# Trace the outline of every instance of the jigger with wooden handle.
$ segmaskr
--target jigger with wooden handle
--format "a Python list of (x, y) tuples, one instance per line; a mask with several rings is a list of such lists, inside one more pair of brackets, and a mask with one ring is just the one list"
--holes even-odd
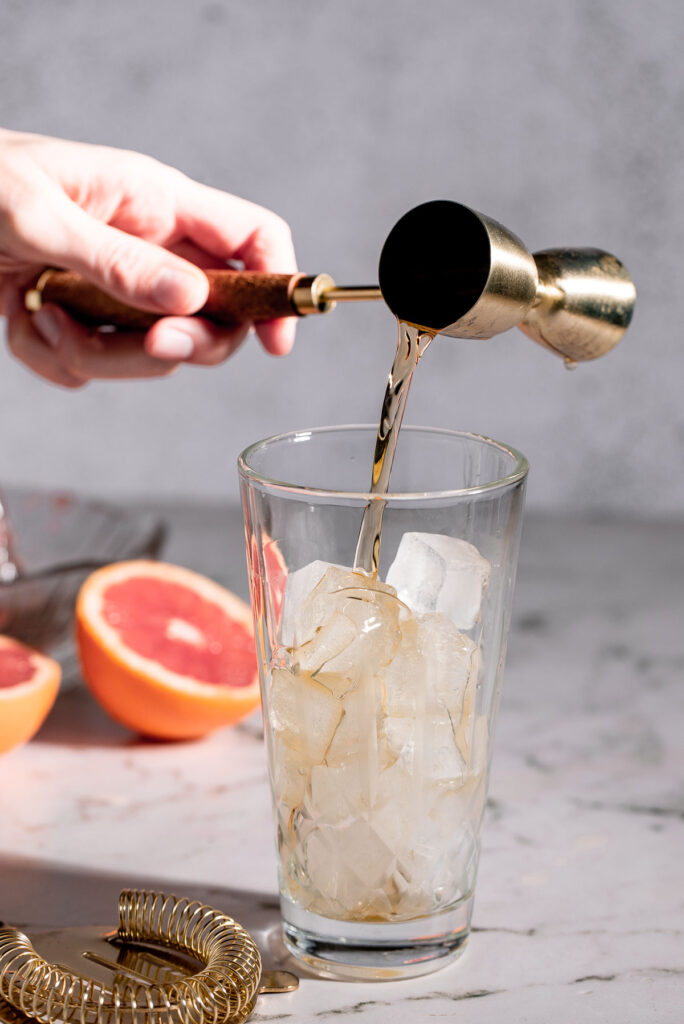
[[(432, 201), (412, 209), (397, 222), (384, 243), (379, 264), (379, 286), (337, 286), (329, 275), (284, 275), (232, 270), (206, 270), (210, 285), (208, 303), (196, 314), (223, 325), (329, 312), (340, 301), (383, 299), (397, 317), (430, 333), (462, 338), (488, 338), (517, 325), (531, 338), (569, 362), (592, 360), (610, 350), (620, 339), (630, 322), (635, 302), (635, 288), (624, 266), (614, 256), (597, 249), (551, 249), (532, 255), (517, 237), (497, 222), (453, 201)], [(26, 294), (26, 307), (33, 312), (45, 302), (57, 303), (85, 324), (146, 330), (160, 316), (123, 305), (73, 272), (47, 269)]]

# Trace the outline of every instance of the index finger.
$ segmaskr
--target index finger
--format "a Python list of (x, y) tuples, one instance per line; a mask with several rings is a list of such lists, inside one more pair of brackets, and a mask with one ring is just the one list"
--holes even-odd
[[(179, 194), (180, 207), (177, 213), (178, 222), (187, 237), (206, 251), (224, 260), (235, 259), (243, 261), (246, 269), (274, 273), (296, 273), (297, 265), (290, 229), (284, 220), (266, 208), (184, 177)], [(255, 324), (255, 330), (267, 352), (274, 355), (284, 355), (293, 348), (296, 322), (294, 317)]]
[(270, 210), (225, 192), (203, 185), (185, 177), (178, 193), (179, 207), (177, 213), (178, 222), (185, 234), (204, 249), (223, 260), (238, 259), (243, 261), (247, 269), (279, 273), (294, 273), (298, 269), (290, 229), (285, 221)]

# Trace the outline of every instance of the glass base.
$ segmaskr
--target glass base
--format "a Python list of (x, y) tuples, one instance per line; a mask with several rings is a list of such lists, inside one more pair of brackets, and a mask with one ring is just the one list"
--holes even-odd
[(333, 979), (369, 981), (393, 980), (414, 977), (438, 970), (457, 959), (463, 952), (469, 935), (473, 901), (471, 896), (433, 915), (399, 923), (341, 921), (323, 917), (301, 909), (286, 897), (281, 898), (285, 944), (292, 955), (305, 963), (320, 976)]

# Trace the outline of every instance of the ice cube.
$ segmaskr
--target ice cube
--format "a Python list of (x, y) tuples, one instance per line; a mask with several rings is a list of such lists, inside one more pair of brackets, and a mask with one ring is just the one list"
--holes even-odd
[(413, 882), (410, 868), (403, 865), (398, 865), (397, 870), (393, 873), (388, 886), (392, 908), (392, 920), (408, 919), (432, 913), (435, 908), (433, 894), (431, 890)]
[[(475, 649), (473, 653), (467, 682), (463, 695), (463, 699), (456, 731), (456, 740), (462, 755), (471, 771), (481, 771), (486, 763), (487, 739), (487, 724), (485, 715), (477, 716), (477, 687), (481, 665), (481, 655), (479, 649)], [(484, 753), (478, 750), (477, 759), (475, 752), (476, 738), (482, 739), (482, 726), (480, 719), (484, 724), (484, 742), (479, 744), (484, 747)], [(476, 733), (476, 725), (480, 731)]]
[(345, 785), (347, 789), (347, 800), (350, 813), (359, 817), (364, 816), (375, 799), (378, 776), (383, 766), (383, 757), (380, 747), (378, 733), (381, 691), (381, 685), (378, 679), (371, 676), (345, 695), (342, 704), (344, 713), (326, 753), (326, 765), (345, 769)]
[(451, 786), (460, 786), (463, 782), (466, 765), (457, 746), (453, 723), (450, 718), (432, 720), (426, 723), (422, 772), (422, 777), (426, 780), (432, 791), (435, 784), (447, 784)]
[(400, 634), (397, 621), (398, 609), (393, 608), (389, 602), (376, 599), (357, 598), (350, 593), (345, 606), (346, 615), (355, 619), (356, 630), (354, 638), (340, 653), (325, 664), (325, 670), (346, 676), (355, 681), (360, 680), (371, 674), (375, 674), (391, 661), (398, 647)]
[[(424, 812), (424, 804), (422, 780), (413, 772), (410, 759), (399, 758), (395, 763), (381, 771), (378, 777), (374, 802), (369, 818), (375, 830), (389, 848), (393, 850), (399, 859), (408, 855), (412, 846), (417, 821)], [(403, 718), (404, 724), (409, 721)]]
[(438, 790), (436, 797), (428, 788), (423, 793), (416, 812), (409, 823), (403, 826), (401, 847), (398, 851), (396, 871), (392, 878), (394, 888), (393, 905), (396, 914), (406, 915), (428, 912), (448, 904), (472, 891), (478, 852), (479, 818), (470, 793), (462, 789)]
[[(396, 651), (400, 639), (399, 621), (403, 606), (397, 601), (393, 590), (386, 585), (362, 574), (333, 567), (328, 570), (295, 614), (295, 636), (299, 647), (293, 649), (293, 655), (313, 641), (315, 646), (317, 635), (323, 635), (324, 646), (332, 653), (332, 649), (327, 642), (328, 628), (339, 615), (351, 621), (355, 631), (353, 639), (334, 656), (324, 663), (325, 671), (347, 676), (355, 681), (389, 662)], [(339, 624), (333, 630), (338, 647), (346, 636)]]
[(315, 765), (311, 772), (310, 795), (307, 799), (307, 809), (312, 819), (318, 823), (329, 824), (337, 824), (353, 816), (363, 815), (368, 808), (368, 793), (362, 791), (360, 771), (356, 762), (345, 762), (331, 765)]
[(345, 827), (322, 826), (311, 833), (306, 841), (306, 870), (312, 886), (328, 899), (339, 903), (348, 913), (367, 914), (394, 870), (395, 856), (366, 820), (357, 820)]
[(387, 574), (387, 583), (395, 589), (399, 598), (415, 613), (444, 612), (459, 629), (472, 629), (479, 617), (483, 593), (489, 578), (490, 566), (473, 545), (464, 540), (439, 534), (408, 532), (403, 535), (394, 560)]
[(324, 686), (337, 698), (341, 700), (355, 685), (354, 681), (347, 676), (326, 671), (319, 671), (315, 677), (317, 682)]
[[(375, 593), (388, 593), (394, 596), (394, 590), (376, 579), (335, 565), (329, 565), (309, 591), (302, 594), (302, 598), (295, 610), (295, 621), (296, 643), (301, 644), (307, 642), (316, 630), (338, 611), (344, 612), (345, 593), (350, 590), (362, 590), (371, 595)], [(312, 567), (325, 567), (327, 563), (317, 562), (306, 568), (311, 570), (309, 579), (313, 580), (320, 569)]]
[(292, 645), (302, 646), (311, 640), (317, 631), (331, 620), (335, 614), (344, 611), (337, 602), (330, 600), (332, 594), (340, 589), (340, 580), (345, 580), (352, 574), (350, 570), (317, 560), (299, 571), (302, 575), (302, 585), (293, 587), (292, 600), (287, 604), (288, 612), (292, 609)]
[(276, 736), (299, 757), (302, 765), (313, 765), (322, 761), (342, 716), (342, 704), (329, 690), (306, 673), (275, 668), (271, 673), (270, 702), (271, 723)]
[(355, 760), (359, 765), (366, 766), (368, 771), (377, 770), (378, 760), (378, 744), (377, 740), (378, 720), (381, 704), (382, 686), (380, 680), (371, 676), (362, 680), (343, 697), (342, 704), (343, 713), (326, 753), (326, 764), (336, 764), (349, 760)]
[(304, 799), (308, 761), (304, 747), (300, 743), (293, 747), (276, 738), (274, 744), (274, 749), (272, 770), (274, 794), (277, 805), (283, 804), (289, 808), (299, 805)]
[(336, 595), (344, 614), (355, 623), (356, 637), (337, 657), (326, 664), (326, 669), (358, 678), (370, 673), (374, 674), (391, 660), (396, 653), (400, 640), (399, 618), (401, 606), (394, 596), (375, 590), (359, 588), (349, 588)]
[(284, 589), (282, 610), (280, 624), (280, 643), (287, 648), (295, 643), (295, 618), (298, 610), (330, 568), (342, 568), (321, 560), (316, 560), (301, 568), (288, 574)]
[(347, 592), (363, 591), (369, 601), (374, 594), (386, 594), (396, 596), (394, 590), (386, 584), (366, 574), (331, 565), (326, 571), (317, 584), (301, 604), (297, 624), (299, 632), (299, 642), (305, 641), (307, 631), (315, 629), (339, 608), (339, 601), (344, 601)]
[(416, 717), (424, 714), (427, 692), (427, 680), (425, 670), (425, 661), (419, 647), (418, 623), (412, 617), (401, 624), (401, 639), (397, 650), (391, 661), (382, 671), (382, 677), (384, 684), (384, 710), (389, 717), (406, 716)]
[[(428, 816), (423, 823), (410, 854), (399, 866), (407, 882), (407, 890), (403, 902), (405, 907), (409, 900), (427, 896), (430, 910), (443, 906), (471, 893), (474, 883), (478, 852), (477, 831), (468, 818), (461, 815), (456, 807), (450, 809), (442, 807), (439, 817)], [(443, 799), (445, 803), (453, 798), (453, 794), (445, 794)]]
[(471, 639), (459, 631), (451, 619), (442, 613), (435, 612), (418, 616), (417, 637), (417, 647), (422, 657), (427, 681), (426, 688), (428, 693), (438, 699), (453, 715), (460, 714), (475, 655), (478, 649)]
[(339, 655), (356, 637), (356, 628), (354, 622), (344, 614), (334, 614), (332, 618), (321, 626), (307, 643), (291, 649), (293, 661), (298, 664), (301, 670), (314, 674), (320, 672), (326, 664)]
[(466, 764), (457, 744), (453, 722), (448, 718), (429, 718), (425, 720), (401, 717), (385, 719), (383, 723), (383, 735), (389, 755), (400, 760), (415, 777), (424, 781), (427, 795), (437, 786), (447, 785), (460, 786), (463, 782)]
[(384, 717), (382, 724), (382, 733), (388, 754), (389, 760), (394, 760), (404, 756), (406, 760), (412, 757), (415, 747), (417, 730), (421, 725), (420, 721), (412, 717), (400, 716), (402, 717)]

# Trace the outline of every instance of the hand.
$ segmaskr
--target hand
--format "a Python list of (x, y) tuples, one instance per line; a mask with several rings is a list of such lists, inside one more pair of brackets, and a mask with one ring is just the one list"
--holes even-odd
[[(93, 378), (159, 377), (170, 373), (181, 361), (210, 366), (225, 360), (241, 345), (251, 325), (223, 329), (191, 314), (201, 308), (208, 295), (207, 279), (199, 268), (219, 268), (229, 260), (241, 261), (247, 269), (291, 273), (297, 269), (289, 228), (281, 218), (258, 205), (193, 181), (177, 170), (137, 153), (0, 130), (0, 312), (8, 316), (8, 341), (14, 355), (37, 373), (56, 384), (75, 389)], [(84, 328), (58, 307), (48, 304), (32, 315), (23, 306), (23, 291), (46, 265), (74, 270), (126, 304), (166, 315), (145, 333), (102, 333)], [(265, 349), (276, 356), (287, 353), (294, 343), (294, 318), (256, 324), (256, 331)]]

